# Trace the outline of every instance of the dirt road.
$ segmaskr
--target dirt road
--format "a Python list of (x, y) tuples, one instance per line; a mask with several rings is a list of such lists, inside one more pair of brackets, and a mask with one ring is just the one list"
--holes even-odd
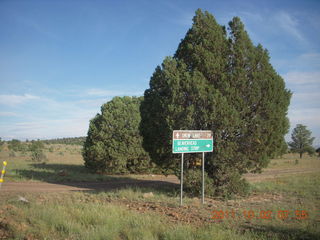
[[(169, 187), (178, 188), (179, 180), (175, 176), (171, 175), (167, 177), (160, 175), (144, 175), (137, 178), (139, 179), (126, 177), (122, 178), (114, 179), (102, 182), (64, 182), (58, 183), (36, 182), (4, 182), (0, 190), (0, 195), (10, 192), (55, 192), (78, 191), (107, 191), (120, 188), (125, 188), (129, 186), (146, 187), (165, 187), (163, 186)], [(276, 169), (266, 169), (263, 173), (259, 174), (246, 174), (245, 177), (249, 182), (256, 182), (275, 178), (289, 175), (320, 172), (319, 169), (306, 168), (302, 169), (292, 168), (278, 170)]]
[(122, 188), (125, 188), (129, 186), (146, 187), (154, 187), (161, 186), (176, 187), (178, 181), (172, 181), (172, 179), (168, 178), (168, 181), (160, 180), (150, 180), (128, 179), (129, 178), (123, 179), (120, 178), (116, 180), (112, 180), (101, 182), (65, 182), (57, 183), (35, 182), (5, 182), (0, 190), (0, 194), (8, 192), (55, 192), (78, 191), (105, 191)]

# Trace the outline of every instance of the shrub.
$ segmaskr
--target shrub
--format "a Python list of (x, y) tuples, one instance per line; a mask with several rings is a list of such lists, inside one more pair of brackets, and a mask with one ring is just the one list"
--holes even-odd
[(37, 162), (42, 162), (40, 161), (46, 162), (47, 160), (47, 158), (43, 151), (44, 149), (44, 145), (41, 141), (37, 140), (39, 141), (31, 141), (31, 143), (29, 147), (29, 151), (31, 152), (31, 160)]
[(83, 155), (86, 167), (95, 171), (113, 173), (135, 173), (150, 172), (152, 169), (148, 153), (146, 153), (142, 146), (142, 138), (139, 132), (140, 116), (139, 108), (142, 98), (134, 97), (115, 97), (109, 102), (101, 106), (101, 114), (97, 114), (90, 122), (88, 133), (83, 150)]
[[(185, 191), (189, 193), (193, 196), (197, 197), (201, 196), (202, 192), (202, 170), (198, 169), (189, 169), (185, 171), (184, 170), (184, 175), (183, 180), (184, 178), (183, 186)], [(213, 196), (215, 192), (215, 188), (213, 184), (213, 179), (209, 177), (207, 173), (205, 171), (204, 177), (205, 181), (205, 196)]]
[(35, 162), (46, 162), (48, 160), (46, 156), (43, 151), (44, 150), (37, 149), (32, 151), (31, 152), (31, 160)]

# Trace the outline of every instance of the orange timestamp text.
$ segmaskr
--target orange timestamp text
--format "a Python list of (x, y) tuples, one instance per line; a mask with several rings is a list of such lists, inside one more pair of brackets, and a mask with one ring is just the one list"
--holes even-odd
[(215, 220), (234, 219), (241, 219), (241, 218), (246, 220), (259, 219), (271, 220), (276, 218), (282, 220), (293, 219), (300, 220), (304, 220), (308, 219), (309, 215), (307, 211), (305, 210), (279, 210), (275, 211), (267, 210), (262, 210), (258, 211), (250, 210), (237, 211), (237, 212), (233, 209), (231, 210), (216, 210), (212, 211), (212, 215), (211, 219)]

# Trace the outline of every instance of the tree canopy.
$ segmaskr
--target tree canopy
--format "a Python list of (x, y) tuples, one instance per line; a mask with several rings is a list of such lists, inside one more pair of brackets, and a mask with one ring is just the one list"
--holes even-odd
[(146, 153), (142, 147), (142, 138), (139, 132), (140, 116), (139, 108), (142, 97), (115, 97), (109, 102), (101, 106), (101, 113), (97, 114), (90, 122), (88, 133), (84, 144), (83, 155), (85, 163), (85, 166), (96, 171), (108, 172), (109, 173), (145, 172), (150, 170), (150, 161), (148, 153)]
[[(172, 154), (172, 130), (212, 130), (214, 139), (214, 152), (207, 155), (205, 168), (209, 177), (213, 179), (213, 186), (216, 190), (216, 194), (240, 193), (245, 190), (246, 184), (240, 175), (252, 171), (259, 171), (268, 164), (270, 157), (281, 152), (285, 143), (284, 137), (290, 125), (286, 116), (290, 100), (291, 94), (285, 87), (284, 81), (275, 71), (269, 61), (268, 51), (260, 45), (255, 46), (251, 41), (241, 21), (238, 17), (233, 18), (229, 25), (228, 29), (218, 24), (212, 15), (199, 9), (193, 19), (193, 24), (181, 41), (173, 57), (166, 57), (160, 66), (157, 66), (150, 80), (150, 87), (144, 92), (144, 99), (141, 104), (141, 118), (140, 130), (143, 137), (143, 146), (150, 155), (152, 160), (166, 170), (179, 171), (179, 165), (178, 156)], [(193, 154), (188, 154), (191, 162), (193, 158)]]
[(297, 124), (295, 128), (294, 128), (291, 136), (292, 140), (292, 141), (288, 143), (290, 148), (292, 152), (299, 153), (300, 157), (301, 159), (303, 155), (302, 154), (307, 153), (311, 154), (315, 152), (315, 150), (312, 145), (315, 138), (311, 136), (312, 132), (307, 129), (307, 127), (301, 124)]

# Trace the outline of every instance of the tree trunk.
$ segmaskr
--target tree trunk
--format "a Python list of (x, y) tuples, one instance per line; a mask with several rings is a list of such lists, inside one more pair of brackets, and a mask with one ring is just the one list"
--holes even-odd
[(300, 160), (302, 157), (303, 153), (301, 151), (300, 154)]

